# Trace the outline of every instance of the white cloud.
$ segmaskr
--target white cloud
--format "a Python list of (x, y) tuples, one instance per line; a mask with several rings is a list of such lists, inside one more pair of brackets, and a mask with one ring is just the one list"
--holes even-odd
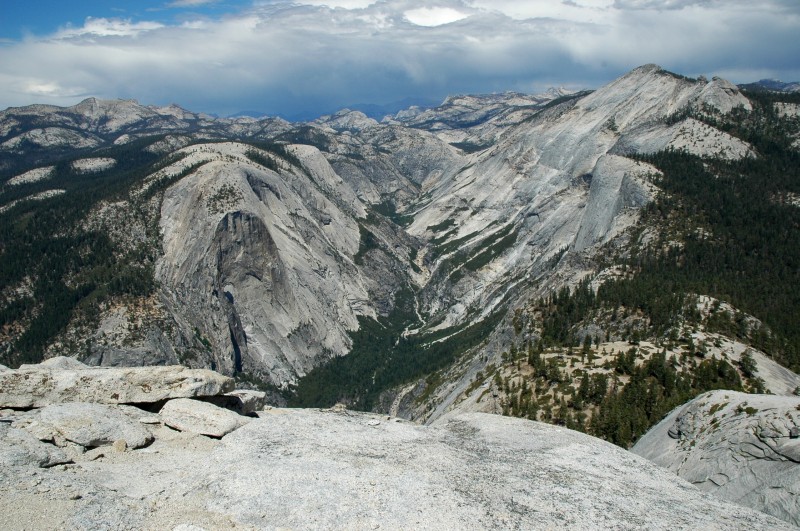
[[(304, 0), (306, 1), (297, 2), (304, 5), (317, 6), (323, 6), (331, 8), (356, 9), (363, 9), (375, 4), (377, 0)], [(269, 4), (274, 2), (265, 2)]]
[(78, 96), (85, 92), (85, 89), (75, 88), (65, 88), (55, 82), (38, 80), (30, 80), (21, 87), (23, 92), (34, 95), (47, 98), (52, 97), (57, 97), (64, 94)]
[(667, 10), (680, 9), (700, 5), (708, 5), (713, 2), (710, 0), (615, 0), (614, 7), (618, 9), (646, 9)]
[(523, 20), (535, 18), (550, 18), (568, 21), (586, 23), (592, 22), (596, 23), (609, 18), (613, 15), (609, 10), (614, 0), (551, 1), (543, 2), (539, 1), (531, 2), (524, 2), (512, 0), (468, 0), (467, 5), (486, 11), (496, 11), (516, 20)]
[(424, 7), (406, 11), (404, 14), (406, 19), (412, 23), (421, 26), (433, 27), (447, 24), (461, 20), (469, 16), (457, 10), (447, 7)]
[[(216, 18), (182, 20), (175, 24), (90, 17), (80, 28), (65, 28), (45, 38), (30, 38), (0, 46), (0, 107), (35, 103), (75, 104), (76, 98), (91, 94), (104, 98), (125, 97), (155, 104), (176, 102), (195, 110), (225, 113), (248, 109), (291, 115), (304, 109), (326, 111), (357, 102), (388, 102), (410, 96), (442, 97), (454, 93), (544, 89), (551, 85), (596, 86), (640, 64), (653, 62), (686, 75), (729, 73), (733, 75), (800, 79), (800, 60), (795, 39), (800, 29), (800, 9), (789, 0), (766, 0), (755, 7), (743, 0), (578, 0), (559, 2), (524, 2), (508, 0), (444, 0), (423, 4), (416, 0), (307, 0), (301, 3), (279, 0), (264, 0), (243, 11)], [(733, 81), (751, 81), (751, 77), (734, 77)]]
[(142, 33), (162, 28), (165, 25), (155, 22), (142, 22), (134, 23), (129, 20), (119, 19), (96, 18), (88, 17), (83, 26), (79, 28), (68, 27), (61, 29), (54, 38), (59, 39), (81, 36), (88, 36), (107, 37), (111, 36), (124, 37), (137, 36)]

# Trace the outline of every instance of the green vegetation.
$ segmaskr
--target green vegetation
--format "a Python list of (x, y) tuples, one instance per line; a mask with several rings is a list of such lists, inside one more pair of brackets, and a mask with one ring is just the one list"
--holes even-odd
[[(519, 372), (514, 380), (495, 375), (495, 384), (505, 395), (502, 406), (504, 414), (550, 422), (589, 433), (624, 447), (628, 447), (672, 409), (706, 391), (718, 389), (742, 390), (741, 380), (735, 368), (724, 360), (714, 358), (698, 360), (695, 356), (681, 355), (679, 360), (675, 356), (667, 357), (666, 351), (654, 354), (641, 364), (635, 362), (643, 352), (633, 345), (627, 352), (617, 352), (613, 362), (604, 364), (605, 369), (600, 372), (578, 369), (571, 373), (566, 369), (567, 361), (563, 356), (545, 355), (541, 343), (528, 347), (526, 361), (531, 370)], [(520, 365), (524, 350), (520, 352), (513, 348), (505, 366), (506, 370)], [(594, 356), (590, 348), (584, 348), (589, 354), (589, 366)], [(723, 404), (712, 408), (712, 414), (721, 408)]]
[[(457, 282), (465, 275), (464, 268), (468, 271), (476, 271), (486, 265), (513, 245), (516, 241), (518, 231), (513, 225), (509, 225), (486, 238), (478, 245), (468, 250), (461, 250), (441, 262), (439, 269), (443, 275), (448, 276), (453, 283)], [(472, 233), (468, 235), (439, 246), (434, 247), (430, 258), (434, 260), (443, 255), (458, 250), (463, 243), (473, 238), (477, 233)]]
[[(787, 100), (785, 95), (759, 94), (751, 98), (755, 109), (749, 113), (740, 110), (726, 118), (705, 110), (671, 118), (676, 121), (691, 115), (752, 144), (759, 156), (738, 161), (703, 159), (676, 150), (638, 157), (664, 172), (655, 182), (664, 191), (643, 212), (643, 226), (656, 235), (647, 245), (635, 244), (624, 253), (608, 257), (604, 266), (619, 265), (623, 275), (604, 283), (595, 293), (586, 282), (571, 290), (566, 288), (532, 304), (527, 314), (515, 316), (514, 326), (521, 332), (526, 325), (540, 332), (541, 340), (528, 357), (534, 376), (521, 384), (501, 383), (507, 394), (503, 412), (580, 428), (622, 446), (629, 446), (669, 410), (710, 389), (728, 389), (764, 392), (764, 382), (755, 376), (755, 363), (750, 353), (744, 353), (736, 367), (719, 358), (703, 359), (703, 345), (694, 345), (690, 337), (684, 336), (685, 346), (679, 360), (662, 352), (637, 365), (637, 347), (614, 356), (610, 373), (575, 373), (581, 384), (571, 393), (564, 360), (541, 357), (545, 345), (566, 349), (570, 358), (578, 330), (594, 321), (604, 323), (603, 327), (621, 329), (631, 344), (646, 336), (675, 345), (681, 330), (702, 322), (708, 331), (719, 331), (759, 348), (795, 371), (800, 369), (800, 262), (800, 211), (790, 200), (800, 194), (800, 153), (791, 147), (799, 120), (777, 118), (773, 103)], [(765, 326), (757, 326), (742, 313), (723, 311), (717, 302), (703, 316), (697, 308), (695, 294), (710, 295), (760, 319)], [(595, 358), (586, 339), (580, 358)], [(757, 409), (743, 406), (739, 413), (753, 415)]]
[[(245, 154), (250, 160), (260, 165), (277, 173), (283, 171), (278, 160), (283, 159), (291, 165), (300, 169), (304, 168), (301, 161), (283, 144), (268, 142), (258, 142), (252, 141), (246, 143), (256, 149), (249, 149)], [(266, 151), (268, 154), (261, 153)]]
[(771, 99), (755, 100), (755, 110), (750, 114), (736, 115), (727, 122), (713, 122), (718, 126), (738, 135), (754, 145), (761, 156), (740, 161), (706, 160), (681, 152), (669, 151), (641, 157), (664, 172), (657, 183), (664, 192), (643, 211), (643, 224), (658, 230), (656, 240), (645, 248), (633, 247), (627, 256), (614, 258), (607, 265), (620, 262), (626, 275), (605, 282), (594, 295), (585, 284), (572, 292), (563, 290), (537, 305), (545, 313), (543, 339), (550, 344), (569, 344), (574, 326), (601, 312), (624, 308), (630, 312), (640, 312), (648, 322), (647, 335), (664, 336), (681, 319), (697, 320), (699, 316), (688, 305), (687, 294), (706, 294), (725, 301), (763, 321), (766, 327), (751, 330), (743, 316), (713, 311), (709, 321), (711, 329), (731, 334), (767, 352), (794, 371), (800, 369), (800, 289), (800, 209), (780, 199), (788, 194), (800, 194), (800, 153), (792, 149), (788, 126), (773, 116)]
[[(24, 328), (0, 359), (2, 363), (12, 366), (40, 361), (47, 346), (60, 334), (75, 315), (91, 320), (96, 318), (99, 304), (112, 298), (123, 296), (144, 297), (155, 290), (154, 265), (159, 249), (158, 225), (145, 203), (175, 182), (194, 172), (202, 163), (192, 165), (177, 173), (150, 184), (145, 194), (137, 198), (130, 196), (129, 191), (157, 171), (178, 161), (180, 157), (162, 158), (143, 149), (164, 136), (156, 136), (95, 151), (90, 155), (114, 158), (117, 166), (98, 172), (80, 173), (72, 169), (71, 162), (88, 154), (82, 153), (56, 161), (53, 176), (45, 181), (4, 188), (0, 194), (0, 205), (46, 190), (58, 188), (66, 190), (63, 195), (40, 201), (21, 202), (0, 215), (0, 285), (10, 288), (0, 300), (0, 327)], [(146, 231), (145, 241), (130, 248), (120, 249), (103, 231), (83, 228), (86, 216), (101, 201), (112, 201), (129, 200), (129, 215), (141, 223)], [(266, 150), (289, 162), (299, 162), (281, 145), (257, 143), (253, 146)], [(229, 187), (223, 187), (211, 203), (218, 204), (235, 199), (237, 192)], [(13, 170), (0, 176), (4, 180), (29, 168), (21, 165), (14, 156), (9, 162)], [(274, 160), (255, 150), (248, 153), (269, 164), (275, 164)], [(30, 287), (16, 295), (11, 290), (25, 285)]]
[(277, 137), (276, 141), (281, 142), (295, 144), (302, 144), (316, 147), (321, 151), (330, 151), (330, 145), (329, 140), (326, 135), (313, 126), (302, 126), (293, 129)]
[(451, 219), (447, 219), (439, 223), (429, 226), (425, 229), (434, 233), (439, 233), (445, 231), (450, 228), (455, 226), (456, 224), (455, 220)]
[[(12, 366), (40, 361), (46, 346), (62, 331), (77, 310), (89, 318), (96, 314), (97, 304), (113, 296), (146, 296), (154, 290), (153, 268), (156, 254), (156, 232), (148, 233), (148, 242), (122, 252), (116, 248), (105, 233), (80, 228), (85, 216), (101, 200), (113, 201), (124, 198), (132, 185), (172, 161), (164, 160), (154, 166), (158, 157), (142, 149), (157, 139), (149, 138), (99, 151), (93, 155), (116, 158), (117, 164), (114, 168), (94, 173), (74, 172), (71, 167), (72, 157), (57, 163), (53, 177), (47, 181), (6, 188), (0, 199), (2, 203), (47, 189), (62, 188), (67, 192), (60, 196), (41, 201), (22, 202), (0, 215), (0, 286), (17, 287), (31, 279), (30, 290), (12, 299), (7, 292), (0, 309), (0, 327), (26, 323), (26, 330), (17, 337), (9, 352), (4, 353), (2, 362)], [(142, 210), (137, 210), (132, 214), (144, 217)], [(156, 231), (157, 227), (150, 223), (148, 230)], [(141, 209), (141, 205), (133, 205), (133, 209)]]
[(473, 257), (465, 263), (465, 267), (471, 271), (476, 271), (490, 262), (495, 258), (511, 247), (516, 241), (518, 232), (512, 224), (492, 235), (491, 240), (488, 239), (482, 243), (489, 246), (482, 249)]
[(380, 240), (374, 235), (372, 231), (359, 222), (360, 244), (359, 249), (354, 256), (354, 262), (359, 265), (363, 265), (364, 256), (371, 250), (380, 248)]
[(342, 401), (355, 409), (372, 410), (382, 392), (402, 384), (430, 375), (450, 365), (469, 349), (481, 343), (500, 320), (501, 314), (496, 314), (471, 326), (443, 330), (431, 335), (403, 337), (402, 333), (408, 325), (417, 322), (413, 307), (413, 293), (407, 289), (398, 293), (394, 311), (388, 317), (377, 320), (359, 317), (359, 331), (352, 333), (353, 348), (347, 356), (334, 358), (326, 364), (314, 369), (300, 381), (290, 402), (291, 406), (306, 407), (328, 407)]
[(396, 208), (393, 202), (389, 200), (384, 200), (383, 202), (372, 207), (375, 212), (382, 215), (396, 224), (403, 227), (410, 225), (414, 219), (413, 215), (406, 215), (397, 213)]
[(727, 361), (714, 359), (704, 360), (690, 371), (679, 373), (674, 367), (675, 363), (666, 360), (664, 353), (654, 356), (642, 366), (633, 369), (630, 381), (620, 390), (611, 390), (603, 399), (587, 430), (594, 435), (624, 447), (630, 446), (635, 440), (663, 418), (672, 409), (709, 390), (722, 389), (741, 390), (741, 381), (735, 369)]
[[(431, 252), (430, 257), (434, 260), (439, 257), (452, 252), (459, 250), (464, 243), (478, 235), (478, 232), (474, 232), (465, 236), (444, 244), (437, 244)], [(437, 241), (435, 238), (433, 242)]]

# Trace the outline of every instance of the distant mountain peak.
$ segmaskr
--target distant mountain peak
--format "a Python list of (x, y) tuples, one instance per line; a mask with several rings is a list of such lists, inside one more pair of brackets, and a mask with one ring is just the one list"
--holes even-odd
[(762, 79), (752, 83), (742, 84), (738, 87), (746, 90), (757, 91), (786, 92), (800, 92), (800, 82), (797, 81), (793, 82), (783, 82), (777, 79)]

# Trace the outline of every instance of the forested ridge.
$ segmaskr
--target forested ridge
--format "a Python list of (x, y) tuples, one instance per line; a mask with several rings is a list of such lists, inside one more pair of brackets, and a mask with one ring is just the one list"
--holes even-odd
[(20, 320), (29, 323), (2, 358), (11, 365), (41, 361), (45, 347), (64, 329), (79, 307), (90, 320), (96, 316), (99, 302), (113, 296), (129, 295), (145, 296), (154, 290), (153, 268), (157, 249), (157, 227), (151, 227), (151, 243), (120, 252), (105, 233), (97, 230), (84, 230), (82, 224), (89, 212), (99, 201), (121, 199), (130, 187), (154, 171), (159, 157), (144, 150), (154, 139), (148, 138), (97, 152), (96, 156), (112, 157), (118, 162), (114, 167), (103, 171), (82, 173), (73, 169), (72, 163), (79, 156), (57, 161), (51, 178), (46, 181), (3, 188), (3, 200), (11, 200), (25, 197), (44, 189), (64, 189), (63, 195), (39, 201), (22, 201), (0, 215), (0, 285), (8, 287), (18, 286), (29, 278), (30, 288), (18, 294), (6, 293), (0, 313), (0, 327), (15, 326)]
[[(0, 285), (8, 289), (0, 297), (0, 336), (6, 348), (0, 355), (0, 362), (10, 366), (41, 361), (47, 348), (77, 316), (87, 325), (97, 325), (101, 305), (119, 297), (145, 298), (155, 292), (154, 265), (161, 250), (158, 223), (160, 195), (168, 186), (196, 170), (198, 165), (190, 165), (177, 174), (149, 185), (143, 194), (131, 194), (153, 173), (180, 160), (182, 155), (161, 156), (144, 148), (164, 139), (165, 134), (141, 138), (122, 145), (64, 155), (52, 161), (54, 168), (50, 177), (41, 181), (1, 187), (0, 204), (21, 200), (0, 213)], [(110, 202), (125, 201), (128, 217), (140, 223), (144, 230), (144, 240), (131, 245), (121, 245), (100, 228), (85, 225), (88, 215), (102, 202)], [(40, 153), (36, 158), (8, 156), (8, 168), (0, 178), (6, 181), (14, 175), (41, 165)], [(100, 171), (82, 172), (73, 168), (73, 162), (90, 155), (115, 159), (115, 166)], [(252, 146), (275, 154), (291, 163), (300, 164), (284, 147), (267, 142), (253, 142)], [(54, 189), (64, 190), (64, 194), (34, 201), (24, 199), (40, 192)], [(276, 162), (253, 151), (247, 156), (276, 170)], [(155, 206), (147, 204), (155, 198)]]
[[(654, 182), (662, 191), (642, 212), (641, 221), (624, 252), (606, 254), (598, 269), (616, 267), (620, 273), (593, 290), (588, 281), (572, 289), (565, 288), (532, 304), (527, 313), (537, 317), (529, 323), (520, 315), (514, 320), (518, 334), (526, 325), (535, 328), (539, 341), (525, 348), (512, 347), (504, 379), (495, 371), (496, 385), (504, 391), (503, 413), (538, 419), (586, 431), (627, 447), (673, 408), (711, 389), (743, 389), (764, 393), (763, 382), (755, 374), (752, 358), (746, 353), (739, 363), (705, 357), (702, 346), (694, 344), (684, 330), (700, 326), (753, 346), (795, 371), (800, 370), (800, 218), (800, 209), (796, 200), (800, 191), (800, 152), (792, 145), (800, 131), (797, 118), (780, 118), (775, 111), (775, 101), (798, 100), (796, 96), (761, 93), (748, 95), (755, 106), (752, 112), (737, 110), (729, 118), (695, 112), (694, 116), (752, 144), (758, 156), (735, 161), (704, 159), (674, 149), (639, 158), (663, 172)], [(576, 334), (593, 324), (615, 332), (630, 343), (630, 351), (616, 353), (610, 375), (576, 371), (569, 376), (565, 367), (601, 356), (592, 343), (609, 339), (584, 335), (582, 342)], [(717, 301), (704, 317), (697, 309), (697, 295), (706, 295), (731, 304), (737, 311), (724, 311)], [(650, 355), (636, 346), (645, 338), (683, 353), (667, 357), (666, 350)], [(543, 359), (545, 350), (564, 353)]]

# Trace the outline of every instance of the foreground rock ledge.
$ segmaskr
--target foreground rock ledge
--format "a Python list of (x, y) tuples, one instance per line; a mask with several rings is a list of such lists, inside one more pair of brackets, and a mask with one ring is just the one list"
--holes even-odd
[(98, 460), (44, 469), (9, 466), (0, 469), (0, 513), (11, 528), (115, 529), (120, 528), (165, 529), (445, 529), (610, 529), (787, 529), (791, 526), (768, 515), (720, 501), (644, 459), (590, 436), (545, 424), (485, 414), (466, 414), (442, 419), (437, 425), (425, 427), (373, 415), (341, 411), (272, 409), (219, 441), (192, 434), (165, 431), (146, 449), (109, 454)]
[(35, 408), (63, 402), (83, 402), (109, 404), (123, 404), (152, 403), (175, 398), (189, 398), (221, 395), (234, 389), (234, 380), (209, 370), (199, 369), (190, 369), (180, 366), (113, 368), (61, 369), (39, 366), (30, 366), (16, 370), (0, 371), (0, 408)]

